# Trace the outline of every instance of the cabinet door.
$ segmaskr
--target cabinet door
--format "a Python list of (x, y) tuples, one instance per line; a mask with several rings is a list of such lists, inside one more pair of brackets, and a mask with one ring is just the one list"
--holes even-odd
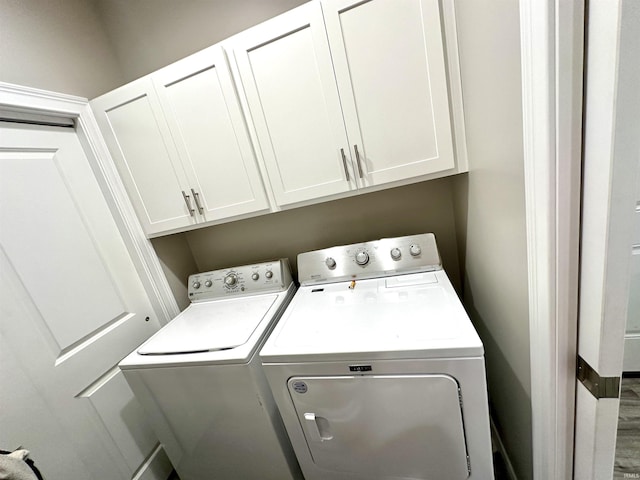
[(144, 77), (91, 101), (91, 106), (111, 154), (116, 164), (144, 230), (148, 235), (195, 224), (196, 218), (188, 185), (150, 78)]
[(226, 59), (221, 47), (213, 46), (152, 74), (152, 78), (176, 146), (189, 181), (189, 188), (194, 190), (194, 200), (204, 220), (209, 221), (265, 210), (269, 208), (267, 199)]
[(261, 153), (265, 162), (275, 199), (280, 206), (345, 192), (356, 188), (343, 119), (320, 7), (319, 3), (311, 2), (255, 27), (234, 38), (230, 44), (255, 128)]
[(377, 185), (455, 168), (439, 4), (437, 0), (358, 1), (352, 0), (325, 0), (322, 4), (350, 145), (354, 151), (364, 186)]

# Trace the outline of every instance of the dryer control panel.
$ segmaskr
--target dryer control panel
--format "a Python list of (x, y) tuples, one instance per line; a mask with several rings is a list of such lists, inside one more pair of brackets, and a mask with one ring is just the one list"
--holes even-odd
[(361, 243), (331, 247), (326, 249), (298, 254), (298, 265), (299, 281), (303, 285), (388, 276), (402, 274), (438, 270), (442, 268), (439, 254), (436, 245), (435, 236), (431, 233), (416, 235), (383, 239)]
[(248, 295), (285, 291), (292, 282), (289, 264), (287, 258), (259, 263), (222, 269), (190, 275), (188, 281), (188, 291), (189, 299), (193, 302), (233, 296)]

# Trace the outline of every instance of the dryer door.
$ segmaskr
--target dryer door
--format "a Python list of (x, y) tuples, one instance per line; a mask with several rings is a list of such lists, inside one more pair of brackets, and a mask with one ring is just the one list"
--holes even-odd
[(453, 480), (466, 479), (469, 475), (465, 437), (458, 382), (448, 375), (364, 375), (359, 376), (311, 377), (292, 377), (288, 382), (289, 391), (314, 462), (318, 467), (334, 472), (354, 473), (369, 479), (396, 478)]

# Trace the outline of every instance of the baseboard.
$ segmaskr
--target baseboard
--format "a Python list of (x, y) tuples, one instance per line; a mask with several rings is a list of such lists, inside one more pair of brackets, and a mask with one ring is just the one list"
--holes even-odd
[(149, 456), (133, 476), (131, 480), (166, 480), (172, 472), (173, 468), (162, 446), (159, 443)]
[(496, 428), (492, 418), (490, 418), (490, 425), (491, 429), (492, 439), (495, 443), (494, 444), (504, 461), (505, 467), (510, 480), (518, 480), (509, 457), (507, 453), (501, 438)]

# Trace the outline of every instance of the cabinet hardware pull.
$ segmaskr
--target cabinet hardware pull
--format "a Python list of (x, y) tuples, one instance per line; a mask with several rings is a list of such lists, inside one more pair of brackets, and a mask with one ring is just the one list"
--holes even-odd
[(195, 209), (192, 208), (189, 195), (186, 195), (185, 191), (182, 191), (182, 194), (185, 202), (189, 211), (191, 217), (192, 216), (193, 217), (195, 213)]
[(355, 143), (354, 145), (354, 149), (357, 163), (359, 175), (360, 178), (363, 178), (363, 174), (360, 157), (357, 145)]
[(191, 189), (196, 205), (200, 214), (203, 215), (204, 210), (200, 203), (199, 197), (199, 193), (195, 192), (194, 189)]
[(346, 181), (348, 182), (350, 181), (350, 177), (348, 169), (347, 164), (345, 153), (343, 148), (340, 149), (341, 152), (342, 160), (346, 176)]

